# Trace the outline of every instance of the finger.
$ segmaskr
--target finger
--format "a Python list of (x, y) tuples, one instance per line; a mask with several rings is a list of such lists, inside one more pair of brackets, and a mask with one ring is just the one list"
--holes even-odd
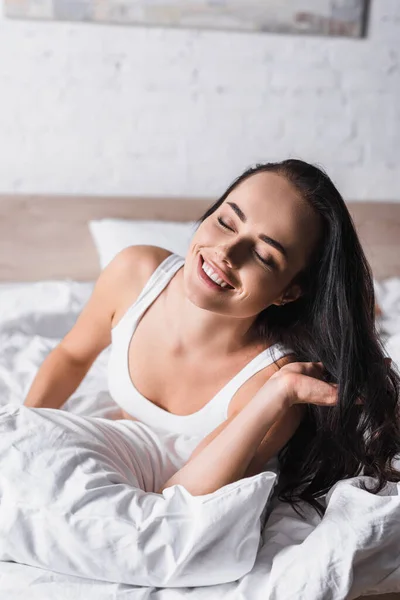
[[(361, 398), (357, 398), (355, 404), (358, 405), (363, 405), (364, 403), (363, 399)], [(338, 384), (328, 384), (337, 390), (338, 388)]]
[(310, 374), (313, 376), (317, 377), (318, 379), (322, 378), (327, 375), (327, 371), (323, 363), (322, 362), (319, 362), (315, 363), (309, 363), (312, 365)]
[[(355, 404), (358, 405), (363, 405), (364, 403), (363, 399), (359, 398), (357, 398)], [(338, 384), (328, 384), (337, 389), (338, 389)]]
[(338, 393), (337, 386), (323, 382), (319, 382), (321, 383), (315, 387), (315, 391), (311, 398), (312, 403), (322, 406), (333, 406), (337, 405), (338, 401)]
[[(355, 403), (359, 405), (360, 405), (364, 404), (364, 400), (361, 398), (357, 398), (356, 402)], [(337, 390), (339, 386), (338, 385), (337, 383), (330, 383), (329, 385)], [(337, 395), (337, 399), (338, 401), (338, 397)]]
[[(306, 375), (300, 382), (298, 390), (298, 403), (307, 403), (322, 406), (335, 406), (338, 402), (338, 383), (328, 383), (316, 378)], [(362, 398), (357, 398), (355, 402), (356, 406), (365, 404)]]
[(305, 364), (304, 362), (305, 369), (309, 371), (314, 371), (320, 373), (324, 372), (326, 370), (322, 362), (306, 362)]
[(302, 403), (309, 403), (324, 406), (333, 406), (337, 404), (338, 396), (338, 392), (337, 385), (327, 383), (317, 378), (307, 376), (303, 376), (297, 380), (296, 391), (297, 402)]
[(324, 379), (324, 376), (327, 372), (322, 362), (310, 362), (300, 361), (298, 362), (294, 362), (284, 365), (280, 370), (281, 373), (295, 373), (317, 378), (318, 379)]

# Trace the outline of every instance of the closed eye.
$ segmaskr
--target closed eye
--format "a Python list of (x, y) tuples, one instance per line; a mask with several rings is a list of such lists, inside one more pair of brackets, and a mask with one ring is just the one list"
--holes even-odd
[(277, 270), (277, 266), (274, 260), (272, 259), (267, 259), (267, 260), (263, 258), (255, 251), (254, 252), (255, 256), (265, 265), (275, 270), (276, 268)]
[[(254, 254), (258, 259), (261, 262), (266, 266), (271, 268), (275, 270), (278, 268), (277, 265), (273, 259), (265, 259), (261, 256), (254, 250)], [(219, 223), (222, 227), (231, 231), (235, 231), (225, 223), (221, 217), (218, 217), (217, 219)]]
[(223, 221), (221, 217), (218, 217), (217, 219), (221, 226), (225, 228), (230, 230), (231, 231), (235, 231), (230, 227)]

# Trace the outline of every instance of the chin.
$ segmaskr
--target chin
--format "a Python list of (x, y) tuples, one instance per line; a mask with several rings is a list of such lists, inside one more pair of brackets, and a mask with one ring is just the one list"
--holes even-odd
[(208, 297), (197, 288), (189, 283), (184, 286), (184, 292), (187, 299), (193, 304), (199, 308), (206, 310), (211, 310), (215, 312), (213, 308), (216, 303), (211, 301), (210, 297)]
[[(221, 301), (216, 297), (213, 297), (206, 293), (202, 292), (200, 286), (200, 282), (195, 282), (191, 281), (184, 281), (184, 292), (185, 296), (192, 304), (201, 309), (220, 314), (229, 314), (226, 304), (221, 305)], [(192, 277), (191, 273), (190, 277)]]

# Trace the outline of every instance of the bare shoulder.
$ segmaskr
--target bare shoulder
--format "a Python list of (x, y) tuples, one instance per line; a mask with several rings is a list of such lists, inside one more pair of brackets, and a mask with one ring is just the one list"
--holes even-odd
[(120, 251), (111, 262), (107, 268), (110, 268), (122, 275), (128, 276), (136, 281), (140, 284), (149, 277), (162, 261), (172, 254), (169, 250), (155, 246), (145, 245), (136, 245), (127, 247)]
[(111, 343), (111, 329), (136, 299), (148, 278), (161, 262), (172, 253), (161, 248), (150, 246), (136, 246), (124, 249), (102, 270), (95, 284), (92, 294), (73, 327), (59, 344), (74, 361), (89, 368), (98, 354)]
[(111, 278), (114, 284), (113, 294), (115, 301), (115, 310), (111, 326), (115, 326), (127, 309), (137, 298), (148, 280), (157, 268), (172, 252), (156, 246), (142, 245), (130, 246), (121, 251), (106, 268), (111, 272)]

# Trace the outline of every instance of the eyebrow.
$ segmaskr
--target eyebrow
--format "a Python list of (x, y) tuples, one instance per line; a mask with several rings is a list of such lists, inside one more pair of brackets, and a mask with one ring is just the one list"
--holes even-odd
[[(281, 252), (286, 259), (288, 258), (288, 254), (286, 249), (279, 242), (272, 238), (264, 234), (260, 234), (258, 237), (263, 241), (272, 246)], [(242, 222), (245, 223), (247, 220), (247, 218), (243, 212), (236, 203), (232, 202), (226, 202), (234, 211)]]

